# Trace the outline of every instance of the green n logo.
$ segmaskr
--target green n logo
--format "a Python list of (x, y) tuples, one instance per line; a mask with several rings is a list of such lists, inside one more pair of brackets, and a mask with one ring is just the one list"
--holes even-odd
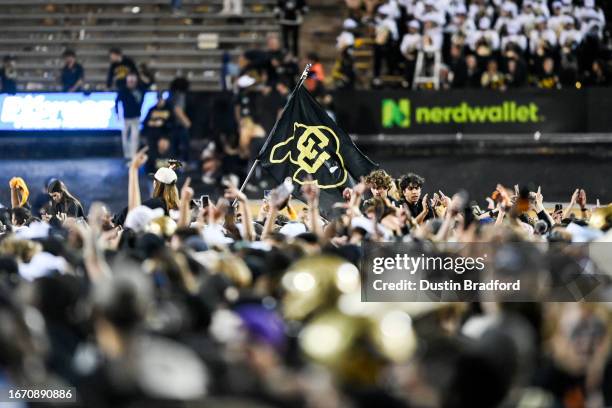
[(406, 128), (410, 128), (410, 100), (405, 98), (397, 100), (391, 99), (383, 99), (382, 104), (382, 123), (384, 128), (390, 128), (395, 127)]

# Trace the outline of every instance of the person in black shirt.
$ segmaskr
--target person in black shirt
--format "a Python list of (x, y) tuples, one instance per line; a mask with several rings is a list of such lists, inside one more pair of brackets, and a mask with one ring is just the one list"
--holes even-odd
[(10, 56), (6, 56), (3, 60), (3, 66), (0, 70), (0, 90), (2, 93), (15, 94), (17, 90), (16, 77), (17, 79), (16, 63), (14, 58)]
[(159, 137), (170, 134), (175, 124), (174, 107), (168, 100), (164, 98), (162, 92), (157, 92), (158, 99), (156, 105), (154, 106), (148, 111), (143, 123), (143, 132), (150, 146), (152, 146), (156, 144)]
[(109, 52), (109, 56), (111, 64), (109, 67), (107, 78), (107, 89), (111, 90), (112, 89), (120, 90), (126, 86), (126, 78), (131, 73), (139, 73), (133, 60), (128, 57), (124, 56), (119, 48), (112, 48)]
[(67, 92), (79, 92), (83, 86), (85, 73), (82, 65), (77, 62), (75, 51), (67, 50), (61, 55), (64, 59), (64, 66), (61, 73), (62, 91)]
[(425, 195), (421, 201), (421, 194), (425, 179), (417, 174), (409, 173), (401, 178), (400, 183), (400, 189), (403, 196), (402, 204), (405, 204), (410, 212), (410, 214), (417, 224), (420, 224), (429, 219), (434, 218), (434, 212), (430, 207), (427, 195)]
[(398, 207), (398, 203), (394, 198), (389, 195), (389, 191), (393, 188), (393, 178), (383, 170), (375, 170), (365, 177), (365, 183), (369, 186), (372, 197), (371, 199), (364, 202), (364, 206), (370, 205), (375, 199), (382, 199), (388, 207)]
[(69, 192), (65, 184), (59, 180), (55, 180), (49, 184), (47, 191), (52, 200), (51, 214), (60, 217), (60, 219), (64, 217), (71, 217), (75, 218), (84, 217), (84, 211), (80, 201)]
[(303, 16), (308, 10), (305, 0), (278, 0), (275, 10), (279, 17), (282, 33), (284, 46), (285, 50), (292, 52), (294, 56), (299, 56), (299, 28), (303, 21)]

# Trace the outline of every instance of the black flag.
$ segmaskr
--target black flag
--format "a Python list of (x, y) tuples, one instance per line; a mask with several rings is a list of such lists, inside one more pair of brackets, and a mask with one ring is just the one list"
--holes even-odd
[(341, 199), (342, 190), (346, 187), (352, 187), (355, 181), (378, 167), (358, 149), (351, 139), (335, 122), (302, 85), (298, 87), (290, 98), (286, 107), (260, 152), (258, 158), (265, 169), (280, 183), (288, 176), (292, 179), (297, 188), (308, 182), (315, 182), (321, 190), (321, 211), (325, 213), (324, 203), (330, 204)]

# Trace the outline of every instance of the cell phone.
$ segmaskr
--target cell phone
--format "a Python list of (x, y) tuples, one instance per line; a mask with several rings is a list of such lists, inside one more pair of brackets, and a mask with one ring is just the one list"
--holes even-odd
[(562, 204), (555, 204), (554, 211), (554, 212), (558, 212), (562, 211), (563, 207)]
[(205, 208), (209, 206), (209, 195), (202, 195), (200, 199), (200, 203), (202, 208)]

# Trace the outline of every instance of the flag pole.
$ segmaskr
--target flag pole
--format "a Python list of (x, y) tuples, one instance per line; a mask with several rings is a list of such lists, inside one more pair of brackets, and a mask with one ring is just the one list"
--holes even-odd
[[(296, 90), (299, 89), (307, 78), (311, 68), (312, 64), (308, 63), (303, 72), (297, 85), (292, 92), (283, 110), (284, 111)], [(253, 163), (239, 191), (242, 193), (253, 174), (255, 169), (260, 162), (258, 157)], [(264, 142), (264, 147), (271, 136), (274, 132), (276, 128), (276, 123)], [(237, 200), (236, 198), (232, 204), (233, 208), (237, 206)]]

